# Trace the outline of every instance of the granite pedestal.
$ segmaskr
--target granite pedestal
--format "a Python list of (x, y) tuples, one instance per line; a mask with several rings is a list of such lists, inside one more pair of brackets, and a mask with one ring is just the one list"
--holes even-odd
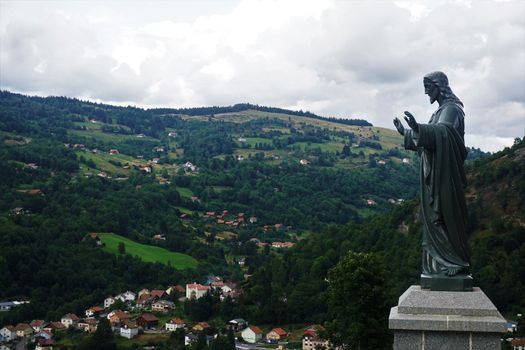
[(389, 317), (389, 328), (394, 331), (394, 350), (435, 350), (439, 349), (456, 350), (484, 350), (501, 348), (500, 339), (502, 334), (506, 332), (506, 321), (486, 295), (479, 288), (474, 287), (472, 291), (466, 292), (432, 291), (423, 289), (419, 286), (411, 286), (400, 296), (398, 306), (392, 308)]

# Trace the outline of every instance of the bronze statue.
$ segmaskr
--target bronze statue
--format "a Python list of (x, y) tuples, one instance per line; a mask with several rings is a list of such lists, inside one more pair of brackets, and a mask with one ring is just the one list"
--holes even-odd
[(441, 72), (433, 72), (425, 76), (423, 80), (425, 92), (430, 98), (430, 103), (438, 102), (439, 107), (432, 115), (428, 124), (418, 124), (412, 114), (405, 110), (405, 120), (410, 128), (406, 130), (398, 118), (394, 118), (394, 124), (400, 134), (404, 136), (404, 149), (418, 151), (421, 159), (420, 172), (421, 190), (421, 219), (423, 223), (422, 252), (422, 264), (421, 287), (433, 290), (472, 290), (472, 278), (469, 274), (469, 261), (466, 232), (467, 214), (464, 190), (466, 179), (463, 164), (467, 154), (464, 142), (464, 117), (463, 104), (450, 89), (447, 76)]

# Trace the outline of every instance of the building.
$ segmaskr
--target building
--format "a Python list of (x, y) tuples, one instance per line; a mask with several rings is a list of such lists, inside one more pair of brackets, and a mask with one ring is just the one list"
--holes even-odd
[(115, 303), (115, 298), (111, 297), (109, 297), (104, 300), (104, 308), (108, 308), (113, 304)]
[(255, 343), (261, 340), (263, 335), (263, 333), (260, 328), (259, 328), (255, 326), (249, 326), (242, 331), (241, 335), (244, 340), (249, 343)]
[(90, 308), (85, 311), (85, 315), (88, 317), (95, 317), (99, 315), (104, 309), (103, 308), (98, 306), (95, 306)]
[(329, 349), (330, 345), (328, 341), (323, 339), (319, 338), (318, 334), (318, 330), (321, 329), (321, 326), (311, 326), (305, 330), (303, 335), (302, 342), (302, 350), (310, 350), (325, 349)]
[(14, 307), (17, 305), (13, 302), (9, 301), (7, 302), (1, 302), (0, 305), (0, 312), (5, 311), (9, 311)]
[(211, 327), (210, 326), (207, 322), (199, 322), (192, 327), (192, 331), (195, 332), (201, 332)]
[(61, 318), (61, 323), (67, 328), (72, 327), (70, 326), (75, 326), (77, 325), (80, 318), (76, 315), (72, 313), (68, 313)]
[(174, 302), (165, 300), (160, 300), (158, 301), (153, 303), (151, 307), (151, 310), (155, 312), (161, 312), (166, 313), (175, 308), (175, 306)]
[(127, 322), (123, 324), (123, 325), (120, 329), (120, 335), (125, 338), (130, 339), (131, 339), (135, 337), (139, 334), (139, 329), (136, 323), (132, 322)]
[(0, 329), (0, 336), (7, 342), (11, 341), (15, 339), (16, 339), (17, 333), (15, 327), (11, 325), (8, 325)]
[(193, 284), (187, 284), (186, 287), (186, 298), (189, 299), (198, 299), (202, 297), (209, 291), (210, 287), (199, 284), (198, 284), (194, 282)]
[(151, 314), (143, 314), (138, 317), (136, 321), (137, 325), (143, 328), (144, 329), (155, 329), (158, 327), (159, 319), (153, 315)]
[(90, 317), (82, 320), (78, 322), (77, 327), (79, 329), (85, 331), (83, 332), (93, 333), (96, 331), (97, 327), (97, 323), (98, 323), (96, 319), (92, 317)]
[(123, 323), (128, 321), (130, 319), (130, 315), (127, 313), (120, 310), (115, 310), (108, 314), (107, 317), (110, 322), (111, 326), (119, 325)]
[(26, 337), (34, 333), (33, 329), (29, 324), (25, 323), (20, 323), (15, 327), (16, 333), (16, 335), (19, 337)]
[(47, 323), (43, 320), (34, 320), (30, 322), (30, 326), (33, 328), (34, 332), (38, 332), (36, 333), (43, 331), (44, 325)]
[(525, 338), (513, 338), (511, 342), (512, 350), (525, 350)]
[(266, 336), (266, 340), (269, 342), (275, 343), (281, 340), (286, 337), (287, 337), (288, 333), (283, 329), (281, 328), (273, 328)]
[(181, 328), (182, 330), (185, 326), (185, 322), (181, 319), (177, 318), (175, 318), (170, 320), (166, 323), (165, 327), (167, 331), (174, 331)]
[(231, 320), (228, 322), (230, 329), (231, 327), (233, 331), (240, 331), (244, 329), (248, 326), (248, 322), (245, 320), (241, 318), (238, 318)]

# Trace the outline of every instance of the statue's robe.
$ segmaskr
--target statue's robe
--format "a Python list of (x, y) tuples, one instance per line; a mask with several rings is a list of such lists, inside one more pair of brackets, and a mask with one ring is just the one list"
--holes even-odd
[(424, 227), (422, 240), (423, 250), (423, 273), (428, 275), (437, 274), (455, 275), (459, 272), (467, 272), (469, 265), (466, 234), (467, 216), (464, 188), (466, 184), (466, 179), (463, 164), (467, 154), (463, 139), (464, 133), (464, 113), (461, 105), (454, 101), (449, 101), (442, 104), (432, 116), (429, 123), (419, 125), (419, 133), (409, 129), (405, 133), (405, 148), (418, 151), (421, 157), (420, 173), (421, 181), (421, 214)]

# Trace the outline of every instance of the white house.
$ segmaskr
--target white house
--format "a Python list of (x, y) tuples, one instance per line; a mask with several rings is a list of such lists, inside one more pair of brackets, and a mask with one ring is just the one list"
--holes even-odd
[(191, 284), (187, 284), (186, 287), (186, 298), (189, 299), (198, 299), (202, 297), (207, 293), (210, 288), (210, 287), (195, 283)]
[(68, 313), (61, 318), (61, 323), (67, 328), (69, 328), (71, 326), (75, 326), (77, 325), (79, 320), (80, 320), (78, 316), (72, 313)]
[(109, 297), (104, 300), (104, 308), (108, 308), (113, 304), (115, 303), (115, 298), (111, 297)]
[(186, 327), (185, 326), (185, 322), (182, 320), (178, 318), (175, 318), (168, 321), (165, 326), (167, 331), (174, 331), (177, 329)]
[(138, 335), (139, 331), (139, 329), (136, 325), (132, 324), (127, 324), (120, 328), (120, 335), (128, 339), (131, 339)]
[(255, 343), (262, 339), (263, 331), (262, 333), (261, 329), (255, 326), (249, 326), (243, 330), (241, 334), (242, 337), (246, 342), (251, 343)]
[(8, 342), (12, 340), (16, 339), (16, 330), (14, 326), (9, 325), (0, 329), (0, 334), (4, 339), (4, 340)]

